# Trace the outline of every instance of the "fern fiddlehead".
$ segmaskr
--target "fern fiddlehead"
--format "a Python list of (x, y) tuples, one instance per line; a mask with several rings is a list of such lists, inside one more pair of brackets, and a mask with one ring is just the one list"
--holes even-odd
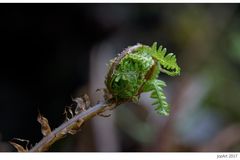
[(166, 97), (163, 92), (163, 87), (166, 86), (165, 82), (157, 79), (160, 72), (166, 73), (171, 76), (175, 76), (180, 74), (180, 68), (177, 64), (176, 60), (176, 56), (172, 53), (167, 54), (167, 50), (161, 46), (158, 49), (156, 41), (151, 47), (146, 45), (140, 44), (135, 45), (127, 48), (115, 58), (110, 61), (110, 67), (105, 82), (108, 91), (112, 96), (112, 100), (119, 102), (132, 101), (134, 102), (138, 100), (141, 93), (144, 92), (151, 92), (151, 96), (149, 96), (155, 100), (152, 105), (156, 106), (156, 111), (163, 115), (169, 115), (169, 106), (166, 100)]

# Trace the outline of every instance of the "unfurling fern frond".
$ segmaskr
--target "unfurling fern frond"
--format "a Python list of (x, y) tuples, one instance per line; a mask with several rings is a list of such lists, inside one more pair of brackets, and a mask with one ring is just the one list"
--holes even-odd
[(151, 92), (151, 96), (150, 97), (154, 99), (154, 102), (151, 104), (157, 107), (154, 109), (160, 114), (165, 115), (169, 115), (169, 106), (166, 100), (166, 97), (164, 93), (163, 92), (163, 87), (167, 86), (166, 85), (165, 82), (157, 79), (156, 79), (147, 82), (144, 87), (144, 92)]
[(152, 92), (150, 97), (155, 100), (153, 104), (157, 108), (155, 108), (158, 113), (164, 115), (169, 115), (169, 107), (165, 96), (163, 92), (163, 87), (167, 85), (162, 81), (157, 79), (160, 72), (166, 73), (171, 76), (180, 75), (180, 68), (177, 64), (175, 55), (172, 53), (167, 54), (167, 50), (161, 46), (157, 49), (157, 43), (153, 43), (153, 45), (151, 46), (140, 44), (135, 45), (129, 47), (122, 52), (115, 58), (110, 62), (110, 67), (105, 81), (107, 88), (108, 93), (110, 93), (112, 98), (111, 101), (115, 101), (116, 103), (120, 103), (128, 101), (136, 102), (140, 96), (141, 92)]
[(152, 56), (154, 58), (159, 61), (160, 64), (162, 68), (161, 67), (161, 71), (171, 76), (175, 76), (180, 74), (180, 68), (177, 64), (176, 60), (176, 56), (172, 53), (168, 53), (167, 55), (167, 49), (160, 46), (157, 50), (157, 44), (156, 42), (150, 47), (148, 47), (148, 51)]

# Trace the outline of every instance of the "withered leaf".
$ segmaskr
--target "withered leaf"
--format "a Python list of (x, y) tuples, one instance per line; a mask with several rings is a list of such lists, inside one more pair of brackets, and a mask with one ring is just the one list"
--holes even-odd
[(70, 114), (72, 119), (73, 115), (74, 117), (71, 107), (68, 107), (68, 111)]
[(112, 115), (110, 114), (99, 113), (98, 115), (102, 117), (110, 117)]
[(72, 135), (76, 134), (78, 132), (75, 130), (69, 130), (68, 133)]
[(65, 107), (63, 115), (65, 115), (65, 120), (68, 121), (69, 120), (68, 116), (68, 112), (67, 111)]
[(17, 138), (13, 138), (12, 140), (20, 141), (21, 142), (25, 142), (26, 143), (26, 147), (24, 148), (27, 148), (30, 142), (29, 140)]
[(64, 128), (60, 133), (61, 137), (63, 135), (66, 135), (68, 133), (67, 128)]
[(107, 100), (111, 99), (113, 97), (111, 93), (106, 89), (103, 89), (104, 95), (104, 99)]
[(25, 148), (20, 145), (14, 142), (12, 142), (10, 141), (9, 143), (14, 146), (17, 150), (19, 152), (27, 152), (27, 150), (25, 149), (23, 149)]
[(51, 133), (51, 129), (48, 122), (47, 118), (43, 117), (39, 112), (37, 119), (37, 120), (41, 125), (41, 131), (44, 136), (46, 136)]
[(82, 108), (80, 108), (77, 104), (77, 106), (74, 111), (74, 112), (76, 115), (82, 112), (83, 111)]
[(79, 127), (85, 122), (83, 121), (85, 120), (81, 119), (77, 121), (76, 120), (76, 124), (77, 128), (81, 128)]
[(85, 101), (86, 108), (89, 108), (90, 106), (90, 99), (88, 95), (86, 94), (85, 93), (83, 97)]
[(77, 105), (74, 112), (76, 113), (74, 114), (79, 114), (80, 112), (84, 111), (86, 106), (83, 99), (78, 97), (73, 99), (72, 100), (77, 103)]

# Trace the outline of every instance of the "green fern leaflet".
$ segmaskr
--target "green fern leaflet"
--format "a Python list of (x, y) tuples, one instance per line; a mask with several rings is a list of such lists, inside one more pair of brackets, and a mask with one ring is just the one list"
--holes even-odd
[(162, 115), (169, 115), (169, 106), (166, 100), (166, 97), (163, 92), (163, 87), (167, 86), (164, 81), (158, 80), (158, 76), (160, 72), (162, 72), (172, 76), (180, 75), (180, 68), (177, 64), (176, 60), (176, 56), (172, 53), (167, 54), (167, 50), (161, 46), (158, 49), (156, 41), (151, 47), (146, 45), (138, 44), (134, 46), (129, 47), (120, 54), (110, 62), (110, 68), (105, 82), (109, 93), (112, 95), (114, 101), (121, 102), (132, 101), (134, 102), (139, 99), (140, 94), (143, 92), (151, 92), (151, 98), (155, 100), (152, 105), (154, 105), (157, 112)]

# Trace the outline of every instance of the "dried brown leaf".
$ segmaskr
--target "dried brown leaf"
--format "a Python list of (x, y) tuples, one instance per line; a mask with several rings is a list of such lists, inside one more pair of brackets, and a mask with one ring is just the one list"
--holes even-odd
[(112, 98), (113, 97), (111, 93), (108, 93), (110, 92), (106, 89), (103, 89), (104, 94), (104, 98), (106, 101)]
[(72, 135), (76, 134), (78, 132), (75, 130), (69, 130), (68, 133)]
[(89, 108), (90, 106), (90, 99), (88, 95), (86, 94), (85, 93), (83, 97), (85, 101), (86, 108)]
[(25, 150), (24, 147), (14, 142), (9, 142), (10, 144), (14, 146), (17, 150), (19, 152), (27, 152), (26, 148)]
[(74, 126), (72, 126), (69, 128), (67, 128), (68, 133), (73, 135), (77, 133), (80, 129), (81, 125), (85, 122), (83, 121), (85, 120), (81, 119), (76, 121)]
[(30, 142), (29, 140), (17, 138), (13, 138), (13, 140), (19, 141), (22, 142), (26, 142), (26, 147), (24, 148), (27, 148)]
[(76, 98), (74, 98), (73, 101), (77, 103), (77, 105), (74, 112), (76, 113), (74, 114), (78, 114), (85, 110), (86, 106), (86, 104), (85, 104), (83, 99), (78, 97)]
[(69, 120), (68, 115), (68, 113), (65, 107), (63, 115), (64, 113), (65, 116), (65, 120), (68, 121)]
[(74, 115), (72, 111), (71, 107), (67, 107), (68, 109), (69, 114), (70, 112), (71, 117), (71, 119)]
[(102, 117), (110, 117), (112, 115), (110, 114), (99, 113), (98, 115)]
[(60, 135), (66, 135), (68, 132), (67, 128), (64, 128), (60, 133)]
[(74, 111), (74, 112), (76, 115), (82, 112), (83, 110), (83, 109), (77, 106)]
[(77, 128), (81, 128), (79, 127), (85, 122), (83, 121), (85, 120), (81, 119), (77, 121), (76, 120), (76, 124)]
[(41, 125), (41, 131), (44, 136), (46, 136), (51, 133), (51, 129), (48, 122), (47, 118), (43, 117), (39, 112), (37, 119), (37, 120)]

